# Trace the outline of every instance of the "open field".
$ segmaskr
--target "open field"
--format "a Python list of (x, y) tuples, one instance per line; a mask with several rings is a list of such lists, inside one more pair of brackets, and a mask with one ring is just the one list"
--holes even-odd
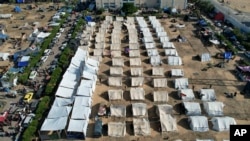
[(242, 12), (246, 12), (250, 13), (250, 1), (248, 0), (225, 0), (225, 3), (230, 7), (233, 9), (238, 10)]
[[(210, 124), (210, 131), (205, 133), (193, 132), (189, 127), (187, 120), (187, 116), (178, 114), (180, 111), (177, 105), (182, 102), (177, 96), (177, 92), (174, 88), (173, 83), (174, 78), (169, 78), (168, 71), (174, 68), (180, 68), (184, 69), (185, 78), (189, 78), (189, 86), (190, 88), (194, 87), (195, 92), (202, 88), (208, 88), (210, 84), (216, 93), (217, 100), (225, 103), (224, 112), (224, 116), (230, 116), (236, 119), (237, 124), (250, 124), (250, 118), (247, 107), (250, 103), (250, 99), (245, 99), (243, 95), (238, 94), (236, 98), (232, 99), (225, 96), (224, 92), (240, 92), (243, 88), (245, 83), (239, 81), (233, 73), (237, 61), (241, 57), (237, 57), (233, 60), (225, 64), (225, 68), (212, 67), (206, 71), (202, 71), (202, 69), (207, 67), (207, 64), (193, 58), (198, 54), (209, 52), (213, 56), (217, 53), (225, 51), (214, 46), (210, 47), (204, 47), (199, 38), (195, 37), (194, 32), (195, 28), (193, 24), (188, 22), (184, 23), (186, 27), (173, 32), (173, 29), (169, 27), (172, 23), (170, 23), (170, 19), (160, 20), (170, 38), (176, 38), (179, 34), (187, 38), (188, 42), (181, 43), (177, 42), (174, 43), (179, 55), (182, 58), (183, 64), (182, 66), (171, 66), (167, 65), (167, 56), (165, 56), (164, 51), (158, 44), (157, 48), (163, 62), (162, 67), (164, 67), (165, 72), (165, 76), (168, 80), (168, 86), (165, 90), (169, 93), (169, 100), (167, 103), (174, 107), (174, 116), (177, 120), (178, 130), (177, 132), (170, 132), (163, 136), (158, 130), (160, 125), (159, 120), (157, 117), (152, 95), (152, 93), (155, 89), (152, 85), (152, 79), (154, 78), (151, 74), (152, 67), (147, 56), (145, 47), (141, 44), (140, 48), (142, 64), (144, 71), (143, 75), (145, 79), (143, 87), (145, 91), (145, 102), (147, 105), (149, 118), (151, 129), (151, 137), (135, 137), (131, 128), (133, 118), (130, 104), (135, 102), (131, 100), (129, 94), (131, 84), (129, 79), (123, 81), (124, 99), (120, 101), (109, 101), (107, 91), (114, 88), (108, 86), (108, 82), (105, 81), (97, 86), (93, 98), (91, 118), (88, 129), (87, 136), (87, 141), (98, 140), (109, 140), (113, 141), (118, 140), (124, 141), (131, 140), (142, 141), (163, 140), (167, 139), (171, 141), (178, 139), (182, 139), (184, 141), (193, 141), (196, 139), (214, 139), (217, 141), (221, 141), (224, 139), (229, 139), (229, 132), (219, 132), (213, 131)], [(97, 114), (99, 103), (103, 102), (107, 104), (107, 105), (118, 104), (126, 105), (127, 108), (126, 123), (127, 136), (123, 138), (115, 138), (105, 135), (100, 139), (93, 139), (94, 122), (94, 118)], [(99, 70), (99, 75), (109, 76), (109, 69), (112, 64), (110, 56), (104, 57)], [(130, 73), (129, 56), (122, 55), (125, 61), (125, 65), (123, 68), (124, 73), (123, 78), (130, 77)], [(109, 118), (101, 118), (105, 124), (111, 121), (119, 121), (119, 118), (107, 117)], [(210, 63), (215, 64), (222, 62), (223, 60), (213, 58)], [(110, 45), (110, 34), (105, 35), (107, 39), (106, 43)], [(129, 45), (126, 43), (122, 43), (122, 49)], [(200, 99), (199, 100), (196, 94), (196, 102), (202, 103)], [(127, 33), (123, 31), (122, 39)], [(107, 44), (107, 51), (111, 47)], [(152, 36), (156, 37), (155, 32)], [(204, 116), (204, 111), (202, 111), (202, 112)]]

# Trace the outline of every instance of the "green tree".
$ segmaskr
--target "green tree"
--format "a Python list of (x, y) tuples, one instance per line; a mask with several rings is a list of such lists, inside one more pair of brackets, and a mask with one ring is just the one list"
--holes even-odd
[(121, 10), (127, 15), (133, 14), (133, 13), (137, 12), (138, 8), (137, 10), (137, 6), (136, 8), (133, 3), (124, 3), (122, 9)]

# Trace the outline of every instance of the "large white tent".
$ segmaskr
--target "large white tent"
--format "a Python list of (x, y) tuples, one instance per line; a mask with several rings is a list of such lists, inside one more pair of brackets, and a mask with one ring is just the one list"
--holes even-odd
[(188, 119), (189, 124), (191, 129), (194, 131), (200, 132), (204, 132), (209, 131), (209, 129), (207, 117), (203, 116), (190, 116)]
[(206, 112), (209, 116), (223, 116), (223, 110), (224, 106), (223, 102), (215, 101), (211, 102), (203, 102), (203, 106)]
[(164, 104), (159, 104), (161, 105), (157, 105), (157, 109), (156, 114), (160, 117), (163, 115), (172, 114), (173, 112), (173, 106), (172, 105)]
[(121, 57), (122, 55), (121, 51), (119, 50), (112, 50), (110, 53), (111, 57)]
[(123, 67), (124, 66), (124, 62), (123, 58), (112, 58), (112, 66), (122, 66)]
[(145, 43), (145, 48), (148, 49), (152, 49), (156, 47), (156, 46), (154, 42), (150, 43)]
[(179, 78), (175, 79), (174, 83), (175, 81), (175, 89), (187, 89), (189, 85), (188, 80), (188, 78)]
[(162, 64), (161, 58), (160, 55), (156, 55), (158, 56), (150, 56), (150, 64), (153, 66), (157, 66), (161, 64)]
[(140, 57), (140, 50), (130, 50), (129, 53), (129, 57)]
[(142, 86), (144, 82), (144, 77), (132, 77), (131, 80), (131, 86), (133, 87), (138, 86)]
[(216, 97), (214, 89), (201, 89), (199, 93), (202, 101), (215, 101), (216, 99)]
[(159, 55), (158, 50), (156, 49), (147, 49), (147, 55), (150, 56), (155, 56)]
[(211, 121), (213, 125), (212, 129), (218, 131), (229, 131), (230, 129), (230, 125), (236, 125), (236, 122), (234, 118), (230, 117), (213, 117), (211, 120)]
[(110, 77), (109, 76), (108, 81), (109, 86), (118, 86), (116, 87), (122, 86), (122, 77)]
[(160, 37), (160, 41), (161, 43), (166, 42), (170, 41), (168, 40), (170, 39), (166, 36), (162, 37)]
[(168, 56), (168, 64), (171, 65), (175, 66), (176, 65), (182, 65), (182, 59), (178, 56)]
[(123, 68), (121, 67), (110, 67), (110, 75), (113, 76), (122, 76), (123, 74)]
[(211, 60), (211, 57), (209, 53), (202, 53), (200, 56), (201, 62), (207, 62)]
[(93, 91), (92, 88), (84, 86), (84, 83), (80, 83), (82, 84), (77, 88), (76, 95), (81, 96), (91, 97), (93, 95)]
[(55, 97), (55, 99), (52, 106), (57, 106), (58, 107), (71, 105), (73, 103), (73, 99), (63, 98), (59, 97)]
[(132, 50), (138, 50), (139, 48), (139, 44), (137, 43), (133, 43), (129, 44), (129, 49)]
[(131, 67), (130, 70), (131, 76), (142, 76), (143, 74), (143, 68), (141, 67)]
[(87, 133), (88, 121), (89, 120), (82, 120), (70, 119), (67, 130), (68, 134), (69, 132), (71, 133), (73, 132), (82, 133), (84, 137), (83, 138), (85, 139)]
[(126, 134), (126, 123), (120, 122), (109, 122), (108, 125), (108, 135), (114, 137), (124, 137)]
[(76, 96), (75, 98), (74, 105), (83, 106), (87, 107), (91, 107), (92, 103), (92, 101), (91, 97)]
[(168, 95), (167, 91), (154, 91), (153, 94), (153, 98), (154, 102), (167, 102), (168, 100)]
[(83, 87), (91, 88), (93, 92), (95, 91), (96, 83), (96, 81), (94, 80), (86, 80), (82, 79), (80, 85), (78, 87), (82, 86)]
[(64, 117), (68, 117), (69, 113), (70, 114), (72, 107), (70, 106), (64, 106), (60, 107), (52, 106), (48, 114), (47, 118), (55, 118)]
[(144, 100), (145, 98), (145, 92), (143, 88), (139, 87), (135, 88), (131, 88), (130, 90), (130, 94), (131, 100)]
[(134, 134), (136, 136), (147, 136), (151, 135), (151, 132), (149, 120), (146, 118), (133, 118), (133, 122)]
[(171, 76), (177, 77), (181, 77), (184, 76), (184, 72), (183, 69), (171, 69)]
[(152, 75), (155, 76), (164, 76), (164, 68), (162, 67), (152, 67)]
[(185, 109), (185, 114), (189, 116), (197, 116), (201, 115), (201, 111), (200, 104), (196, 102), (183, 102), (183, 105)]
[(192, 89), (182, 89), (178, 90), (178, 96), (184, 101), (191, 101), (195, 99), (194, 93)]
[(178, 56), (177, 50), (175, 49), (165, 49), (165, 55), (168, 56)]
[(91, 108), (89, 107), (78, 105), (74, 104), (71, 116), (71, 119), (85, 119), (85, 120), (89, 118), (91, 112)]
[(165, 78), (157, 78), (153, 79), (153, 86), (156, 88), (166, 88), (167, 86), (167, 79)]
[(55, 95), (60, 97), (67, 98), (72, 98), (72, 97), (74, 93), (74, 89), (62, 87), (60, 85), (57, 90)]
[(162, 45), (162, 47), (166, 49), (175, 49), (175, 47), (173, 43), (171, 42), (165, 41), (167, 42), (163, 42)]
[(46, 118), (42, 125), (41, 129), (39, 130), (42, 131), (53, 131), (64, 130), (66, 126), (68, 118), (69, 117), (60, 117), (56, 118), (52, 118), (50, 119), (51, 118)]
[(119, 100), (123, 99), (123, 90), (122, 89), (118, 89), (116, 90), (108, 90), (109, 100)]
[(141, 66), (141, 58), (130, 58), (130, 66)]
[(111, 104), (110, 109), (111, 116), (118, 117), (126, 117), (126, 106), (124, 105), (112, 105)]
[(132, 103), (132, 110), (133, 116), (138, 117), (147, 117), (148, 115), (147, 109), (147, 105), (144, 103)]

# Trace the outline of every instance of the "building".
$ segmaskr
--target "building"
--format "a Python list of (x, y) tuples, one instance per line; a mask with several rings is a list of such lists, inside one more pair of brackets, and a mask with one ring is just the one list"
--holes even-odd
[(122, 7), (123, 3), (134, 3), (135, 6), (139, 7), (156, 8), (166, 8), (171, 7), (179, 9), (185, 9), (187, 5), (187, 0), (96, 0), (96, 6), (97, 8), (112, 9), (118, 9)]

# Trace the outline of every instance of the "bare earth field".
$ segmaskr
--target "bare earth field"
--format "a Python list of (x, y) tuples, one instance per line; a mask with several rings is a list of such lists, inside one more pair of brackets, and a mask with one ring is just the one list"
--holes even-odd
[[(225, 105), (224, 110), (224, 115), (236, 118), (237, 124), (250, 124), (250, 118), (247, 106), (250, 104), (250, 99), (245, 99), (243, 95), (238, 94), (236, 98), (233, 99), (225, 97), (225, 92), (239, 92), (242, 90), (245, 83), (238, 81), (233, 72), (236, 63), (240, 58), (238, 57), (225, 64), (225, 68), (212, 67), (206, 71), (201, 70), (206, 67), (208, 62), (204, 63), (198, 60), (192, 58), (198, 54), (209, 52), (212, 56), (224, 50), (214, 46), (208, 47), (204, 47), (199, 38), (196, 38), (193, 32), (195, 29), (192, 23), (185, 23), (186, 27), (173, 32), (173, 29), (168, 27), (171, 26), (170, 19), (160, 20), (170, 38), (175, 38), (180, 34), (188, 39), (188, 41), (183, 43), (175, 42), (175, 45), (179, 55), (182, 59), (184, 65), (180, 66), (171, 66), (167, 65), (167, 58), (164, 53), (164, 51), (158, 44), (157, 49), (163, 61), (163, 66), (165, 69), (165, 76), (168, 80), (168, 88), (164, 89), (169, 93), (169, 99), (168, 104), (173, 105), (174, 109), (174, 116), (177, 120), (178, 130), (177, 132), (170, 132), (164, 135), (159, 132), (160, 121), (157, 117), (152, 95), (152, 92), (155, 90), (152, 85), (152, 77), (151, 73), (152, 67), (147, 56), (145, 47), (141, 44), (141, 57), (145, 80), (143, 87), (146, 93), (144, 102), (148, 105), (148, 111), (151, 130), (151, 137), (135, 137), (133, 134), (132, 123), (133, 115), (132, 117), (131, 105), (134, 101), (130, 100), (129, 92), (130, 88), (130, 80), (124, 80), (123, 84), (124, 98), (122, 101), (109, 101), (107, 91), (114, 88), (109, 87), (107, 81), (105, 81), (97, 86), (93, 98), (92, 116), (89, 125), (87, 135), (87, 141), (103, 140), (118, 141), (125, 141), (132, 140), (137, 141), (168, 140), (172, 141), (178, 139), (185, 141), (193, 141), (196, 139), (214, 139), (217, 141), (221, 141), (224, 139), (229, 139), (229, 132), (218, 132), (211, 130), (205, 133), (193, 132), (189, 127), (187, 120), (187, 115), (179, 115), (179, 107), (176, 105), (182, 102), (177, 96), (177, 92), (174, 88), (173, 82), (174, 78), (169, 78), (167, 72), (174, 68), (183, 68), (184, 70), (185, 78), (189, 78), (190, 88), (194, 87), (195, 92), (202, 88), (208, 88), (210, 84), (215, 91), (218, 101), (224, 102)], [(98, 111), (99, 103), (104, 103), (108, 105), (115, 104), (122, 104), (127, 105), (127, 115), (126, 119), (127, 135), (123, 138), (116, 138), (105, 135), (101, 138), (97, 139), (93, 138), (94, 122), (94, 118)], [(101, 63), (99, 74), (102, 75), (109, 76), (109, 69), (112, 64), (111, 57), (106, 56)], [(122, 55), (125, 60), (125, 66), (123, 67), (124, 73), (124, 77), (130, 76), (129, 56)], [(102, 119), (105, 124), (111, 121), (123, 121), (122, 119), (110, 117), (103, 117)], [(213, 58), (210, 64), (216, 64), (223, 61), (215, 58)], [(110, 45), (110, 34), (108, 34), (106, 43)], [(198, 96), (195, 101), (202, 103)], [(128, 46), (129, 45), (123, 42), (122, 47)], [(127, 33), (123, 31), (123, 38)], [(107, 45), (105, 49), (109, 50), (109, 45)], [(156, 37), (155, 32), (152, 36)], [(205, 115), (204, 110), (202, 115)], [(209, 129), (212, 129), (211, 124)]]
[(225, 4), (226, 2), (230, 8), (231, 7), (233, 9), (238, 10), (244, 12), (250, 12), (250, 1), (248, 0), (225, 0)]

